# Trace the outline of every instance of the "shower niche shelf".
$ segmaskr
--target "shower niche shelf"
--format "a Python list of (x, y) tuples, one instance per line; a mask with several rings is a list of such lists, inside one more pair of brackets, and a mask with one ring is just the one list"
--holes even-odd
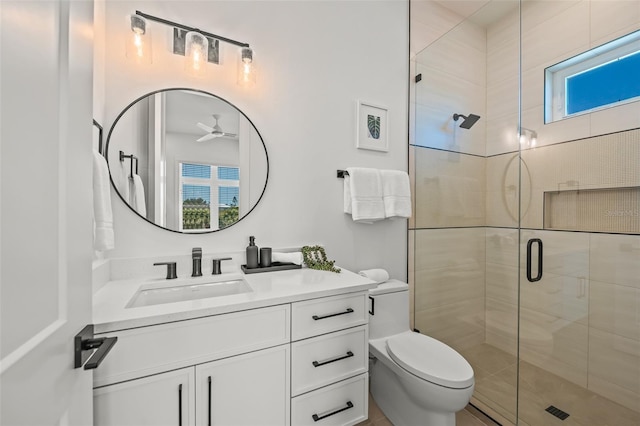
[(615, 187), (617, 188), (584, 189), (553, 191), (544, 192), (544, 218), (543, 229), (578, 231), (635, 234), (640, 234), (640, 187)]

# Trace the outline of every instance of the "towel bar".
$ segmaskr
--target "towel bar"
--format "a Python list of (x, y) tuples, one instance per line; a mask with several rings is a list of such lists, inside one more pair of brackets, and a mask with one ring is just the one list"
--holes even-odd
[(103, 128), (94, 118), (93, 121), (93, 126), (97, 127), (99, 132), (98, 137), (98, 152), (102, 155), (104, 155), (103, 148)]
[(133, 179), (133, 160), (135, 160), (136, 167), (135, 168), (135, 173), (138, 174), (138, 158), (132, 154), (126, 155), (123, 151), (119, 151), (119, 156), (120, 162), (123, 162), (125, 158), (131, 160), (130, 167), (130, 174), (129, 178)]

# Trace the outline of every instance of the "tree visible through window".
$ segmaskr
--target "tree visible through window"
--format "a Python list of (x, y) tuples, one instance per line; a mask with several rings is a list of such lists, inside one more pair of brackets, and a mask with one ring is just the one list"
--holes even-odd
[(206, 164), (180, 163), (180, 192), (179, 196), (180, 230), (184, 231), (209, 229), (214, 230), (229, 226), (238, 221), (239, 217), (239, 169), (235, 167), (221, 166)]

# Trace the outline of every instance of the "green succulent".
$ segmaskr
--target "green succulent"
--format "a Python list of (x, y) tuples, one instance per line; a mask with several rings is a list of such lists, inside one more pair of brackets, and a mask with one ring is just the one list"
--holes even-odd
[(317, 246), (305, 246), (301, 249), (303, 256), (304, 263), (311, 269), (322, 270), (338, 273), (342, 272), (340, 268), (334, 266), (335, 261), (328, 261), (324, 248), (320, 246), (316, 245)]

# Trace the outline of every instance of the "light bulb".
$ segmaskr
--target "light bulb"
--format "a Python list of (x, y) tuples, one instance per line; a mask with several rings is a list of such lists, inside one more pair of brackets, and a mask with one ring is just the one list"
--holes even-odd
[(191, 75), (199, 77), (203, 77), (206, 73), (208, 57), (208, 39), (200, 33), (193, 31), (186, 33), (185, 58), (185, 70)]
[(526, 143), (526, 134), (522, 133), (524, 134), (520, 134), (519, 139), (520, 145), (524, 146)]
[(128, 36), (126, 42), (126, 57), (131, 60), (138, 63), (152, 63), (151, 38), (149, 33), (147, 30), (147, 23), (145, 19), (138, 15), (130, 15), (127, 18), (131, 32)]
[(256, 83), (256, 67), (253, 56), (253, 50), (248, 47), (242, 47), (241, 52), (240, 59), (238, 67), (238, 84), (245, 87), (253, 87)]

